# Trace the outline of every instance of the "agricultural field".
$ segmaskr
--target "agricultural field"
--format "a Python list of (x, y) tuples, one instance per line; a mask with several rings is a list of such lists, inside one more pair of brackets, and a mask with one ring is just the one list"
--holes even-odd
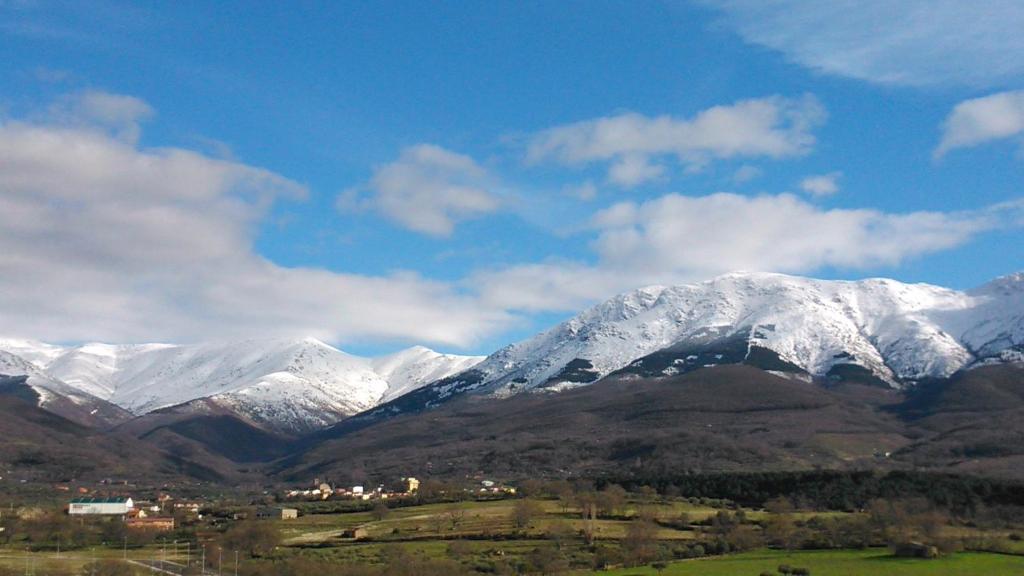
[(1024, 573), (1024, 557), (989, 553), (962, 552), (931, 560), (892, 557), (887, 549), (785, 552), (770, 550), (759, 550), (723, 556), (666, 563), (661, 571), (651, 566), (595, 572), (591, 573), (614, 576), (758, 576), (763, 573), (779, 574), (778, 567), (783, 565), (806, 568), (814, 576), (1017, 576)]

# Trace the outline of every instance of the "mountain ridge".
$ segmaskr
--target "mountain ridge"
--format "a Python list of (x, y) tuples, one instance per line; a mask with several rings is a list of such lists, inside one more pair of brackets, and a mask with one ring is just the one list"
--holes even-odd
[(985, 363), (1024, 360), (1024, 272), (1003, 276), (967, 292), (922, 283), (909, 284), (883, 278), (856, 280), (822, 280), (771, 273), (734, 272), (702, 282), (673, 286), (650, 286), (622, 293), (530, 338), (502, 348), (468, 370), (418, 389), (336, 426), (343, 430), (361, 426), (360, 422), (436, 406), (450, 398), (468, 393), (506, 397), (526, 391), (554, 391), (584, 386), (620, 371), (665, 377), (723, 363), (745, 363), (756, 357), (760, 366), (799, 377), (833, 380), (854, 379), (899, 388), (927, 379), (946, 378), (960, 370)]
[(89, 344), (62, 349), (48, 344), (9, 339), (0, 341), (0, 350), (11, 349), (35, 359), (35, 363), (5, 350), (6, 366), (0, 363), (0, 374), (29, 376), (29, 384), (53, 394), (89, 397), (111, 403), (137, 416), (176, 406), (194, 405), (201, 413), (203, 403), (211, 402), (233, 411), (251, 423), (278, 432), (295, 435), (326, 426), (348, 416), (370, 408), (392, 394), (400, 394), (469, 366), (482, 358), (441, 354), (420, 346), (376, 359), (353, 356), (313, 338), (257, 340), (186, 345), (154, 344), (127, 345)]

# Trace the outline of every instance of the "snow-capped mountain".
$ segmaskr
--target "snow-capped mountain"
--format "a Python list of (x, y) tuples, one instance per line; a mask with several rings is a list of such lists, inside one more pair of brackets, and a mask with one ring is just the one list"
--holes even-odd
[[(130, 417), (129, 413), (107, 401), (52, 377), (37, 365), (9, 352), (0, 350), (0, 384), (7, 388), (17, 385), (26, 385), (38, 399), (38, 406), (83, 425), (105, 427), (119, 423)], [(27, 346), (21, 351), (31, 357), (34, 342), (21, 341)]]
[[(906, 284), (891, 280), (831, 281), (764, 273), (732, 273), (693, 285), (646, 287), (614, 297), (530, 339), (503, 348), (469, 370), (416, 392), (416, 401), (427, 406), (463, 392), (487, 393), (501, 396), (534, 389), (554, 390), (586, 384), (618, 371), (654, 376), (672, 375), (708, 365), (747, 362), (771, 369), (817, 377), (844, 378), (855, 374), (897, 387), (926, 378), (940, 378), (982, 361), (1021, 359), (1024, 342), (1024, 273), (1001, 278), (972, 291), (963, 292), (925, 284)], [(401, 406), (385, 406), (373, 412), (400, 411), (412, 407), (411, 397)]]
[(371, 360), (372, 369), (389, 383), (389, 387), (381, 401), (388, 401), (403, 395), (427, 384), (466, 370), (479, 363), (485, 357), (441, 354), (422, 346), (416, 346), (390, 355), (379, 357)]
[(350, 355), (313, 338), (298, 340), (253, 340), (238, 342), (185, 345), (150, 344), (130, 345), (89, 344), (65, 349), (30, 341), (0, 340), (0, 349), (9, 348), (0, 358), (0, 374), (25, 375), (40, 388), (56, 394), (100, 398), (138, 415), (176, 405), (200, 411), (214, 408), (227, 409), (262, 427), (290, 432), (303, 432), (328, 425), (346, 416), (365, 410), (394, 396), (468, 368), (483, 358), (441, 354), (419, 346), (383, 358), (370, 359)]

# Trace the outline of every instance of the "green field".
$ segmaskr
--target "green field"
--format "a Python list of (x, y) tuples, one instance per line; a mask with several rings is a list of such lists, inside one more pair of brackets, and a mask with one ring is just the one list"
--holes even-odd
[[(713, 557), (669, 563), (660, 576), (757, 576), (765, 571), (778, 574), (777, 569), (782, 564), (808, 568), (813, 576), (1019, 576), (1024, 574), (1024, 558), (990, 553), (960, 553), (934, 560), (895, 558), (885, 548), (859, 551), (816, 551), (786, 552), (770, 550), (762, 550), (719, 557)], [(610, 576), (659, 576), (659, 571), (648, 567), (596, 572), (592, 573)]]

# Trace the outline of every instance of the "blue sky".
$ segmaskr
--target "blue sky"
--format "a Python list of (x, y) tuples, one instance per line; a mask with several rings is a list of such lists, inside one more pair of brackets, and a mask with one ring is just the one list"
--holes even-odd
[(1024, 8), (1018, 2), (802, 2), (797, 0), (668, 2), (337, 2), (288, 4), (264, 2), (97, 3), (0, 1), (0, 198), (5, 197), (7, 220), (0, 220), (2, 321), (23, 336), (54, 341), (190, 341), (212, 338), (315, 335), (358, 353), (377, 353), (418, 342), (446, 350), (484, 353), (549, 325), (590, 303), (643, 284), (698, 281), (732, 269), (757, 269), (832, 278), (888, 277), (964, 289), (1024, 268), (1024, 171)]

